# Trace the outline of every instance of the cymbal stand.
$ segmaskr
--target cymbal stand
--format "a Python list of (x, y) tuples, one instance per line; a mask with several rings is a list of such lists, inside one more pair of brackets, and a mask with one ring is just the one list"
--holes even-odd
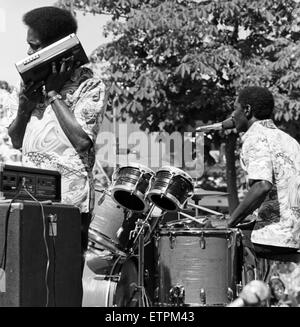
[(144, 285), (144, 239), (145, 229), (147, 226), (150, 230), (150, 225), (148, 221), (153, 211), (155, 206), (153, 205), (152, 204), (145, 220), (137, 219), (135, 231), (134, 229), (133, 234), (137, 234), (135, 238), (133, 243), (133, 247), (132, 251), (134, 251), (134, 245), (137, 244), (136, 242), (138, 241), (138, 284), (136, 288), (136, 292), (138, 292), (138, 306), (143, 308), (144, 304), (144, 299), (147, 299), (146, 296)]
[(150, 239), (153, 232), (156, 228), (159, 223), (163, 218), (166, 212), (162, 212), (158, 217), (153, 217), (154, 223), (151, 223), (148, 234), (147, 235), (145, 238), (145, 246), (149, 244)]

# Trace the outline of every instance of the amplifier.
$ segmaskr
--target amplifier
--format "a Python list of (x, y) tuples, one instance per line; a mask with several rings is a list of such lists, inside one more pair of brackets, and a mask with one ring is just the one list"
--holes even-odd
[[(81, 262), (81, 216), (78, 208), (71, 205), (66, 205), (59, 203), (43, 204), (43, 211), (37, 202), (24, 200), (18, 200), (9, 207), (9, 203), (0, 203), (0, 257), (2, 272), (0, 276), (0, 307), (45, 307), (48, 301), (48, 307), (80, 307), (82, 299)], [(7, 217), (9, 208), (9, 216)], [(46, 252), (46, 244), (48, 249)]]
[(40, 50), (18, 62), (15, 65), (25, 84), (29, 82), (38, 82), (43, 80), (51, 73), (52, 69), (51, 63), (54, 62), (58, 65), (58, 70), (59, 70), (61, 59), (70, 60), (73, 55), (74, 59), (74, 63), (79, 63), (75, 66), (78, 67), (89, 62), (86, 54), (77, 36), (73, 33), (66, 37)]
[(29, 194), (25, 191), (24, 186), (38, 201), (49, 200), (56, 202), (61, 202), (61, 175), (58, 171), (35, 168), (20, 166), (9, 165), (0, 163), (0, 198), (11, 199), (17, 195), (16, 199), (27, 199), (32, 200)]

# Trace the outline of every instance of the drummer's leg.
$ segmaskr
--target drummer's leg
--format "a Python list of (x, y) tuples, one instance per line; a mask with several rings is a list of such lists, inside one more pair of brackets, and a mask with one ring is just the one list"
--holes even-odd
[(275, 253), (273, 247), (263, 246), (256, 244), (252, 243), (250, 239), (246, 239), (246, 242), (244, 239), (244, 269), (246, 273), (247, 279), (246, 277), (246, 282), (253, 280), (260, 280), (267, 283), (271, 275), (271, 267), (274, 262), (272, 259), (272, 255)]
[(282, 248), (284, 247), (264, 246), (256, 244), (254, 246), (259, 265), (260, 270), (263, 274), (260, 279), (270, 286), (271, 294), (271, 305), (280, 306), (300, 306), (300, 253), (298, 253), (296, 249)]
[(257, 260), (253, 251), (248, 247), (244, 247), (243, 250), (243, 283), (244, 285), (248, 283), (253, 280), (257, 279)]
[(251, 237), (252, 229), (248, 230), (242, 230), (242, 248), (243, 246), (242, 255), (242, 262), (243, 280), (243, 284), (245, 285), (251, 281), (255, 279), (257, 279), (257, 259), (255, 254), (254, 247), (251, 241)]

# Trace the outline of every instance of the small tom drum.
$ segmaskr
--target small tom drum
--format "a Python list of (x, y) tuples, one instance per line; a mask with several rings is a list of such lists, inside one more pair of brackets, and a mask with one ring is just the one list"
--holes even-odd
[(105, 190), (95, 190), (95, 204), (92, 219), (89, 228), (89, 247), (92, 248), (102, 250), (107, 249), (113, 252), (121, 255), (127, 251), (127, 247), (130, 246), (129, 237), (130, 231), (135, 228), (135, 223), (134, 219), (138, 217), (132, 217), (131, 213), (125, 210), (113, 200), (109, 192)]
[(183, 209), (186, 202), (193, 194), (194, 189), (193, 182), (192, 178), (186, 173), (178, 168), (166, 166), (158, 170), (156, 174), (155, 178), (150, 190), (147, 195), (147, 198), (157, 206), (163, 210), (170, 211), (177, 211)]
[(143, 212), (148, 209), (149, 205), (146, 198), (146, 194), (150, 187), (151, 181), (155, 174), (153, 171), (145, 166), (138, 164), (132, 164), (128, 166), (121, 167), (116, 170), (113, 175), (113, 183), (111, 188), (111, 192), (113, 199), (123, 207), (136, 212)]

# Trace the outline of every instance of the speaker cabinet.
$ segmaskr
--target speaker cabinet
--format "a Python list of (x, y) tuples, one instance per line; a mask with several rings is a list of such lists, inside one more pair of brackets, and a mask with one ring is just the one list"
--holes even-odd
[[(41, 206), (36, 202), (18, 200), (11, 205), (8, 222), (6, 218), (10, 203), (0, 203), (0, 263), (6, 254), (6, 262), (5, 275), (0, 270), (0, 307), (43, 307), (47, 306), (68, 307), (81, 307), (82, 295), (81, 266), (81, 215), (77, 207), (58, 203), (43, 205), (44, 219)], [(47, 255), (45, 241), (46, 239), (49, 255)], [(7, 239), (6, 251), (4, 247), (5, 239)]]

